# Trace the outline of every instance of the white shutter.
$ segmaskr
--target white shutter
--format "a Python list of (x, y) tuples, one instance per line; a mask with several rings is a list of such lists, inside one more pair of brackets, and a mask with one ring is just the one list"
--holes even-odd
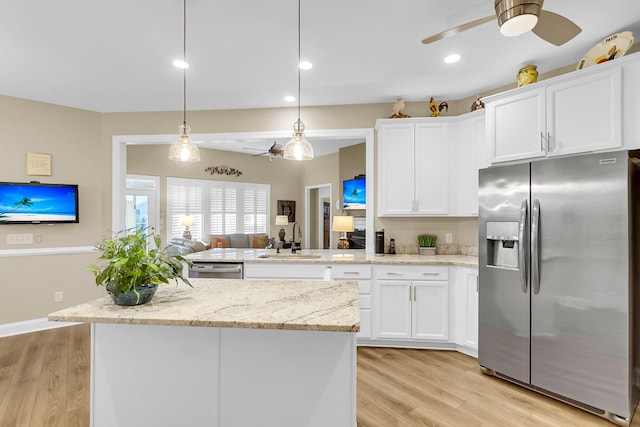
[(193, 239), (202, 239), (208, 234), (255, 233), (267, 233), (269, 228), (270, 186), (265, 184), (240, 183), (221, 181), (199, 180), (175, 178), (167, 178), (167, 230), (168, 238), (181, 237), (185, 229), (179, 223), (180, 216), (187, 214), (194, 217), (195, 223), (190, 229)]

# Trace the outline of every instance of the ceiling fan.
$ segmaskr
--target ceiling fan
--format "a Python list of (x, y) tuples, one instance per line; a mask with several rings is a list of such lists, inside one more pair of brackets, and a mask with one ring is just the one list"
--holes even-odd
[(530, 30), (544, 40), (554, 45), (559, 46), (569, 41), (581, 32), (581, 28), (566, 17), (542, 9), (543, 0), (495, 0), (494, 5), (496, 14), (474, 20), (423, 39), (422, 44), (428, 44), (452, 36), (490, 21), (497, 19), (502, 35), (509, 37), (520, 35)]
[[(270, 161), (277, 160), (283, 158), (283, 146), (274, 141), (272, 146), (268, 150), (258, 154), (253, 155), (256, 156), (261, 156), (268, 155)], [(261, 150), (254, 148), (248, 147), (244, 147), (245, 149), (252, 150)]]

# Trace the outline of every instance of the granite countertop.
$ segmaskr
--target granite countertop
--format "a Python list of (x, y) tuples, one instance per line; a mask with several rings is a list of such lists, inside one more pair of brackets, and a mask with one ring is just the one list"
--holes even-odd
[[(440, 255), (428, 256), (413, 254), (378, 255), (366, 253), (362, 250), (302, 250), (295, 254), (291, 254), (290, 250), (282, 250), (278, 257), (275, 249), (221, 249), (217, 248), (189, 254), (187, 258), (196, 262), (232, 262), (255, 263), (322, 263), (377, 264), (433, 265), (452, 265), (472, 267), (478, 267), (478, 257), (466, 255)], [(269, 256), (263, 259), (265, 255)]]
[(115, 305), (109, 296), (52, 313), (47, 317), (53, 321), (190, 326), (237, 328), (305, 330), (317, 331), (359, 332), (360, 326), (357, 283), (302, 280), (252, 280), (230, 279), (192, 279), (193, 288), (183, 285), (161, 285), (150, 303), (137, 306), (126, 307)]

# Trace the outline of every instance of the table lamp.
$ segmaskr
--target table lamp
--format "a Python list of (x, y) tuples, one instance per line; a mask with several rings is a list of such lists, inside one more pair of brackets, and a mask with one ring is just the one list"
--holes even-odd
[(285, 231), (284, 226), (288, 225), (288, 216), (286, 215), (276, 215), (276, 218), (275, 225), (279, 225), (281, 226), (278, 236), (279, 234), (280, 241), (284, 242), (285, 240)]
[(340, 232), (342, 233), (338, 243), (338, 249), (349, 249), (349, 242), (346, 235), (346, 232), (354, 232), (354, 216), (333, 216), (333, 222), (332, 231)]
[(189, 230), (189, 227), (194, 225), (195, 221), (195, 217), (187, 215), (182, 215), (180, 218), (180, 225), (185, 227), (185, 230), (183, 234), (183, 238), (189, 240), (191, 240), (192, 236)]

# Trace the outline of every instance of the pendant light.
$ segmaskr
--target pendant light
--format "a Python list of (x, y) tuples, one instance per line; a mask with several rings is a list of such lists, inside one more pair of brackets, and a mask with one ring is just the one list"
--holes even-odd
[(283, 158), (291, 160), (310, 160), (314, 158), (313, 148), (309, 141), (306, 138), (304, 134), (305, 126), (300, 117), (300, 92), (301, 71), (300, 67), (301, 57), (300, 39), (301, 39), (300, 23), (301, 19), (300, 6), (300, 0), (298, 0), (298, 108), (297, 106), (298, 117), (293, 126), (294, 133), (292, 138), (288, 141), (283, 150)]
[(178, 141), (174, 143), (170, 146), (168, 158), (170, 160), (186, 162), (196, 162), (200, 161), (200, 155), (198, 147), (192, 142), (189, 135), (191, 130), (190, 126), (186, 123), (186, 70), (188, 66), (186, 62), (186, 0), (183, 0), (183, 56), (182, 60), (183, 72), (183, 122), (179, 127), (180, 136)]

